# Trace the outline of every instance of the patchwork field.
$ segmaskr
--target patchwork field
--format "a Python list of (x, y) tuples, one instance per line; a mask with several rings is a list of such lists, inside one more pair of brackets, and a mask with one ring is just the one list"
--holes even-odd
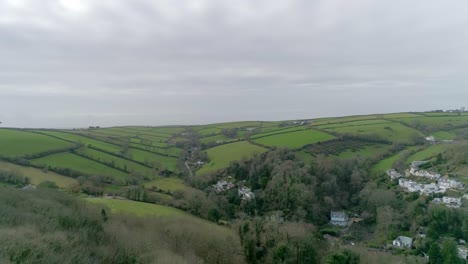
[(394, 163), (402, 157), (402, 156), (410, 153), (417, 150), (420, 147), (410, 147), (403, 150), (394, 155), (384, 159), (380, 161), (371, 168), (371, 172), (376, 173), (383, 173), (392, 168)]
[(63, 176), (50, 171), (46, 172), (42, 171), (42, 170), (31, 167), (20, 166), (18, 165), (6, 162), (0, 161), (0, 170), (20, 173), (22, 175), (30, 179), (31, 184), (37, 185), (45, 181), (50, 181), (55, 183), (59, 187), (64, 189), (69, 188), (71, 185), (79, 183), (75, 179), (68, 177)]
[(153, 166), (164, 169), (166, 167), (170, 170), (176, 170), (177, 160), (177, 158), (170, 157), (156, 154), (138, 149), (130, 148), (127, 152), (127, 157), (134, 160)]
[(255, 139), (254, 141), (262, 145), (269, 146), (273, 146), (293, 148), (299, 148), (305, 145), (309, 144), (313, 144), (319, 142), (327, 141), (332, 139), (336, 137), (329, 134), (319, 131), (313, 130), (303, 130), (301, 131), (297, 131), (288, 133), (273, 135)]
[(255, 154), (264, 153), (267, 149), (251, 144), (245, 141), (240, 142), (232, 143), (219, 146), (211, 148), (206, 151), (211, 161), (203, 166), (203, 167), (195, 173), (199, 175), (206, 173), (213, 172), (219, 169), (229, 166), (230, 162), (233, 161), (251, 157)]
[(332, 157), (337, 157), (343, 159), (347, 159), (357, 157), (368, 158), (377, 156), (383, 154), (388, 151), (391, 147), (390, 145), (380, 144), (376, 144), (368, 146), (367, 146), (361, 149), (355, 150), (349, 150), (344, 151), (337, 155), (333, 155)]
[(144, 175), (152, 175), (155, 171), (152, 169), (137, 163), (118, 157), (105, 153), (84, 147), (77, 151), (79, 153), (95, 160), (101, 162), (108, 164), (111, 164), (117, 168), (126, 170), (130, 172), (135, 172)]
[(118, 153), (122, 150), (121, 146), (116, 145), (97, 140), (71, 133), (54, 131), (40, 130), (39, 132), (44, 134), (49, 135), (63, 139), (69, 141), (80, 143), (87, 146), (90, 145), (97, 148), (110, 152), (114, 153)]
[(32, 163), (38, 165), (46, 165), (57, 168), (71, 168), (78, 171), (88, 174), (95, 175), (103, 175), (110, 176), (114, 178), (124, 180), (127, 176), (127, 174), (123, 172), (109, 167), (99, 163), (79, 156), (71, 153), (60, 153), (58, 154), (51, 155), (41, 158), (32, 160)]
[(430, 134), (437, 140), (452, 140), (456, 138), (456, 133), (452, 131), (437, 131), (439, 132), (434, 132)]
[(400, 121), (410, 126), (424, 130), (428, 131), (432, 131), (449, 130), (459, 127), (464, 127), (468, 126), (468, 115), (462, 115), (460, 116), (438, 116), (426, 117), (407, 119), (397, 119)]
[(74, 145), (70, 143), (59, 139), (52, 138), (47, 136), (34, 133), (17, 130), (7, 129), (0, 129), (0, 155), (8, 157), (18, 157), (40, 153), (53, 150), (69, 148)]
[(417, 130), (397, 123), (384, 123), (382, 124), (377, 124), (357, 126), (351, 126), (334, 128), (326, 129), (324, 130), (342, 134), (347, 134), (364, 137), (369, 137), (388, 141), (392, 142), (396, 142), (406, 144), (413, 144), (416, 138), (422, 138), (424, 135)]

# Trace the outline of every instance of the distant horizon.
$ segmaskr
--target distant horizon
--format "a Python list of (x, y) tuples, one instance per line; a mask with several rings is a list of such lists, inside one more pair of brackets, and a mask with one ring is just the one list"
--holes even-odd
[[(387, 115), (385, 114), (415, 113), (413, 114), (424, 113), (434, 113), (441, 110), (445, 113), (454, 113), (457, 109), (431, 109), (433, 110), (415, 111), (410, 111), (390, 112), (359, 114), (342, 115), (332, 116), (310, 117), (295, 118), (285, 119), (273, 119), (269, 120), (255, 119), (248, 120), (244, 119), (239, 119), (216, 122), (201, 123), (193, 124), (164, 124), (160, 125), (140, 124), (122, 124), (116, 125), (102, 126), (98, 124), (86, 126), (56, 127), (26, 127), (8, 126), (4, 126), (4, 123), (0, 121), (0, 128), (9, 129), (87, 129), (91, 127), (107, 128), (118, 127), (126, 127), (130, 126), (143, 127), (183, 127), (202, 126), (220, 124), (228, 123), (247, 122), (278, 122), (298, 120), (313, 120), (317, 119), (338, 118), (358, 116)], [(467, 110), (464, 113), (468, 112)]]

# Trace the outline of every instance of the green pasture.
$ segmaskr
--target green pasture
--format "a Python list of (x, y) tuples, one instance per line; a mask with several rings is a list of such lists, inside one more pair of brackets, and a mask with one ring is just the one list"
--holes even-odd
[(363, 137), (373, 136), (380, 139), (385, 140), (392, 142), (397, 142), (405, 144), (412, 144), (415, 138), (419, 137), (423, 137), (423, 134), (417, 130), (403, 125), (398, 123), (386, 123), (382, 124), (378, 124), (358, 126), (341, 127), (335, 128), (326, 129), (324, 130), (342, 134), (349, 134), (359, 136), (365, 136)]
[(169, 177), (157, 177), (157, 178), (149, 182), (147, 182), (143, 185), (148, 188), (154, 187), (154, 186), (161, 190), (173, 192), (174, 191), (181, 190), (183, 191), (189, 189), (190, 187), (185, 184), (183, 180), (179, 178)]
[(456, 133), (452, 131), (437, 131), (430, 134), (437, 140), (452, 140), (456, 138)]
[(127, 157), (134, 160), (145, 163), (158, 168), (162, 169), (166, 167), (170, 170), (176, 170), (177, 160), (177, 158), (169, 157), (145, 151), (139, 149), (129, 148), (127, 152)]
[(41, 182), (48, 181), (54, 182), (58, 187), (63, 188), (69, 188), (71, 185), (79, 183), (75, 179), (57, 174), (51, 171), (45, 172), (42, 170), (32, 167), (21, 166), (11, 163), (0, 161), (0, 170), (2, 170), (19, 173), (21, 175), (29, 178), (32, 185), (39, 185)]
[(313, 144), (319, 142), (327, 141), (332, 139), (336, 137), (329, 134), (319, 131), (307, 129), (308, 130), (297, 131), (288, 133), (280, 134), (273, 135), (265, 137), (255, 139), (254, 141), (260, 144), (268, 146), (273, 146), (293, 148), (298, 148), (308, 144)]
[(292, 126), (294, 127), (289, 127), (277, 128), (273, 130), (267, 131), (269, 132), (264, 132), (252, 135), (251, 138), (254, 139), (265, 137), (278, 134), (293, 132), (298, 131), (302, 131), (307, 129), (306, 127), (300, 126)]
[(115, 167), (122, 169), (126, 169), (131, 172), (135, 172), (140, 174), (149, 176), (154, 174), (154, 170), (137, 163), (128, 160), (112, 155), (99, 151), (87, 148), (79, 148), (78, 152), (87, 156), (95, 160), (106, 163), (113, 163)]
[(438, 116), (426, 117), (406, 119), (396, 119), (401, 121), (410, 126), (424, 129), (430, 131), (450, 130), (457, 127), (468, 126), (468, 115), (462, 115), (460, 116)]
[(228, 167), (231, 161), (240, 160), (244, 158), (251, 158), (254, 154), (258, 153), (262, 153), (268, 150), (245, 141), (241, 141), (239, 142), (231, 143), (218, 146), (211, 148), (206, 151), (208, 156), (211, 161), (203, 166), (203, 167), (195, 173), (199, 175), (216, 171), (216, 170)]
[(57, 137), (62, 139), (79, 143), (81, 143), (86, 146), (90, 145), (97, 148), (102, 149), (109, 152), (115, 153), (119, 153), (122, 149), (121, 146), (116, 145), (97, 140), (71, 133), (54, 131), (40, 130), (40, 132), (49, 135)]
[(406, 153), (410, 152), (415, 151), (420, 147), (416, 146), (413, 146), (415, 147), (410, 147), (403, 150), (395, 154), (380, 161), (371, 168), (371, 172), (376, 173), (383, 173), (392, 168), (393, 164), (399, 159)]
[(109, 208), (112, 213), (120, 213), (131, 214), (139, 216), (151, 216), (164, 217), (185, 216), (194, 217), (181, 210), (171, 207), (154, 204), (147, 203), (128, 200), (113, 199), (97, 198), (83, 198), (87, 201), (96, 204), (102, 205)]
[(338, 123), (328, 125), (316, 126), (319, 128), (323, 129), (336, 128), (354, 126), (360, 126), (378, 124), (391, 123), (391, 121), (380, 119), (377, 119), (373, 120), (368, 120), (350, 121), (346, 122)]
[(33, 159), (31, 163), (38, 165), (46, 165), (57, 168), (70, 168), (87, 174), (96, 175), (104, 175), (113, 177), (119, 179), (125, 179), (127, 176), (127, 174), (123, 172), (91, 160), (71, 153), (60, 153), (51, 155), (37, 159)]
[(454, 146), (453, 143), (439, 143), (437, 144), (431, 145), (425, 149), (415, 153), (408, 158), (407, 161), (409, 163), (413, 161), (427, 160), (436, 156), (440, 153), (442, 153), (447, 150)]
[(204, 144), (210, 143), (214, 143), (219, 140), (222, 140), (223, 142), (227, 142), (232, 140), (234, 140), (223, 135), (214, 135), (216, 136), (212, 136), (201, 138), (200, 141), (202, 143), (206, 143)]
[(382, 144), (374, 144), (372, 145), (366, 146), (363, 148), (355, 150), (351, 150), (349, 149), (340, 153), (337, 155), (332, 155), (332, 157), (336, 157), (344, 159), (347, 159), (357, 157), (368, 158), (376, 156), (383, 154), (388, 151), (391, 147), (390, 145)]
[(0, 155), (8, 157), (19, 157), (24, 156), (30, 154), (35, 154), (48, 151), (60, 149), (69, 148), (74, 145), (59, 139), (53, 138), (35, 133), (18, 130), (8, 129), (0, 129)]

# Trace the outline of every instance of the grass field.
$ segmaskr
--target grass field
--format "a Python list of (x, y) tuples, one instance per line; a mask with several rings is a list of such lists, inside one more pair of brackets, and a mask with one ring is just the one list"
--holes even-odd
[(234, 140), (223, 135), (214, 135), (216, 136), (211, 136), (202, 138), (200, 139), (201, 143), (206, 143), (204, 144), (211, 143), (216, 142), (216, 141), (220, 140), (224, 142), (229, 142), (227, 141)]
[(97, 204), (103, 205), (111, 209), (111, 212), (116, 213), (120, 213), (133, 214), (139, 216), (151, 216), (164, 217), (185, 216), (194, 217), (189, 214), (181, 210), (175, 208), (154, 204), (133, 201), (127, 200), (109, 199), (99, 198), (85, 198), (86, 201)]
[(344, 134), (348, 134), (360, 136), (373, 136), (385, 140), (392, 142), (397, 142), (405, 144), (412, 144), (415, 137), (423, 137), (422, 133), (412, 128), (402, 125), (398, 123), (385, 123), (383, 124), (378, 124), (358, 126), (352, 126), (335, 128), (327, 129), (325, 130), (332, 131), (338, 133)]
[(422, 127), (426, 130), (432, 131), (449, 130), (456, 127), (464, 126), (468, 126), (468, 115), (464, 115), (460, 116), (438, 116), (426, 117), (407, 119), (398, 119), (401, 121), (410, 126), (415, 127)]
[(75, 134), (63, 132), (53, 131), (40, 130), (40, 132), (45, 134), (54, 136), (66, 140), (84, 144), (85, 146), (90, 145), (95, 147), (101, 149), (114, 153), (119, 153), (121, 149), (121, 147), (116, 145), (93, 139)]
[(144, 183), (145, 187), (150, 188), (154, 186), (161, 190), (167, 191), (171, 191), (172, 192), (178, 190), (186, 190), (190, 188), (189, 186), (185, 185), (184, 181), (182, 179), (178, 178), (174, 178), (158, 177), (157, 179)]
[(417, 150), (419, 148), (417, 147), (410, 147), (403, 150), (394, 155), (384, 159), (380, 161), (371, 168), (371, 172), (374, 173), (383, 173), (389, 169), (391, 169), (394, 163), (401, 157), (406, 153)]
[(456, 133), (451, 131), (437, 131), (439, 132), (434, 132), (430, 134), (435, 137), (436, 140), (452, 140), (456, 138)]
[(339, 123), (332, 124), (319, 126), (318, 127), (322, 129), (337, 128), (342, 127), (357, 126), (372, 125), (377, 124), (390, 123), (391, 121), (379, 119), (376, 119), (372, 120), (366, 120), (354, 121)]
[(299, 131), (304, 130), (307, 128), (300, 126), (294, 126), (292, 127), (285, 127), (279, 128), (277, 127), (271, 130), (264, 132), (252, 135), (251, 138), (254, 139), (268, 136), (285, 133)]
[(355, 150), (347, 150), (342, 152), (337, 155), (333, 155), (330, 157), (336, 157), (344, 159), (347, 159), (357, 157), (367, 158), (380, 155), (388, 151), (391, 147), (390, 145), (380, 144), (375, 144), (373, 145), (367, 146), (361, 149)]
[(126, 169), (131, 172), (135, 172), (140, 174), (149, 176), (153, 174), (154, 170), (137, 163), (121, 158), (105, 153), (84, 147), (77, 151), (96, 160), (107, 163), (113, 163), (115, 167), (122, 169)]
[(17, 157), (24, 156), (30, 154), (34, 154), (54, 150), (68, 148), (74, 145), (70, 143), (59, 139), (52, 138), (47, 136), (34, 133), (30, 132), (26, 132), (18, 130), (4, 129), (0, 129), (0, 155), (11, 157)]
[(311, 130), (304, 130), (298, 131), (288, 133), (280, 134), (259, 138), (254, 140), (256, 142), (263, 145), (269, 146), (273, 146), (293, 148), (299, 148), (305, 145), (309, 144), (313, 144), (319, 142), (327, 141), (332, 139), (336, 137), (329, 134), (319, 131)]
[(123, 172), (109, 167), (99, 163), (79, 156), (71, 153), (61, 153), (57, 154), (51, 155), (41, 158), (32, 160), (33, 164), (40, 165), (48, 165), (52, 167), (63, 168), (71, 168), (78, 171), (89, 174), (94, 175), (104, 175), (113, 177), (119, 179), (125, 179), (127, 176), (127, 174)]
[(203, 166), (203, 167), (195, 173), (198, 175), (213, 172), (219, 169), (225, 168), (229, 165), (231, 161), (240, 160), (243, 158), (248, 158), (252, 157), (256, 153), (261, 153), (267, 151), (267, 149), (251, 144), (245, 141), (233, 143), (218, 146), (213, 148), (211, 148), (206, 151), (211, 161)]
[(170, 170), (176, 170), (177, 159), (176, 158), (164, 156), (141, 150), (132, 148), (130, 148), (127, 152), (129, 158), (130, 158), (137, 161), (150, 164), (154, 164), (157, 168), (162, 168), (166, 167)]
[(39, 169), (31, 167), (20, 166), (15, 164), (0, 161), (0, 170), (3, 170), (20, 173), (22, 175), (30, 179), (31, 184), (36, 185), (40, 184), (42, 182), (47, 181), (51, 181), (55, 183), (59, 187), (64, 189), (68, 188), (72, 185), (78, 183), (75, 179), (68, 177), (63, 176), (50, 171), (48, 172), (44, 172)]
[(410, 156), (407, 160), (408, 163), (413, 161), (426, 160), (436, 156), (437, 155), (452, 147), (452, 143), (439, 143), (429, 146), (429, 147)]

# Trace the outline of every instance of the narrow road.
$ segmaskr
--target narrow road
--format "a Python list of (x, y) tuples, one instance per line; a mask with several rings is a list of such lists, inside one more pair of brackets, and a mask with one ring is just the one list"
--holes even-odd
[(192, 171), (189, 165), (188, 166), (188, 162), (186, 160), (185, 165), (186, 167), (189, 172), (191, 178), (194, 178), (193, 172)]

